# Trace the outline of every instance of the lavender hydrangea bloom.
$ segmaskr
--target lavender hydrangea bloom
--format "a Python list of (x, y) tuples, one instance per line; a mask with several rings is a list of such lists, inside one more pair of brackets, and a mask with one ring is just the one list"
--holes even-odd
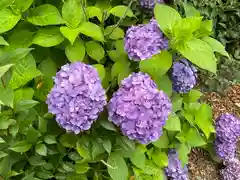
[(216, 123), (216, 132), (218, 139), (222, 140), (220, 141), (225, 141), (229, 143), (236, 143), (238, 139), (240, 136), (240, 120), (236, 117), (230, 114), (226, 113), (217, 118)]
[(168, 47), (168, 41), (163, 34), (160, 29), (156, 21), (156, 20), (152, 19), (149, 24), (143, 25), (133, 26), (128, 29), (126, 33), (125, 40), (124, 50), (127, 52), (130, 59), (134, 61), (138, 61), (148, 59), (157, 54), (161, 52), (161, 50), (166, 50)]
[(56, 120), (59, 125), (68, 131), (75, 132), (73, 133), (77, 134), (82, 131), (87, 130), (91, 127), (92, 123), (96, 120), (99, 114), (103, 109), (106, 104), (106, 96), (96, 69), (89, 65), (79, 62), (68, 64), (64, 65), (59, 72), (58, 71), (54, 80), (55, 84), (50, 93), (48, 94), (47, 101), (49, 112), (56, 115)]
[(157, 140), (161, 136), (162, 132), (162, 128), (167, 120), (168, 116), (171, 111), (171, 104), (170, 100), (166, 94), (162, 91), (158, 90), (156, 85), (149, 75), (140, 72), (138, 73), (133, 73), (128, 77), (121, 82), (121, 87), (114, 94), (108, 105), (109, 117), (112, 122), (121, 128), (123, 134), (127, 136), (131, 139), (136, 140), (143, 144), (146, 144), (153, 141)]
[(140, 4), (143, 8), (149, 9), (153, 9), (156, 3), (164, 3), (164, 0), (139, 0)]
[(186, 93), (188, 92), (196, 85), (197, 81), (197, 77), (196, 73), (197, 71), (196, 69), (191, 63), (184, 59), (181, 59), (183, 60), (174, 63), (172, 69), (172, 73), (171, 77), (173, 85), (173, 89), (175, 92), (182, 93)]
[(234, 157), (235, 157), (236, 147), (236, 143), (230, 143), (225, 141), (221, 141), (217, 138), (215, 141), (215, 149), (216, 153), (221, 159), (225, 160), (230, 159)]
[(169, 150), (168, 157), (168, 167), (165, 168), (165, 172), (166, 176), (167, 176), (173, 180), (188, 180), (188, 171), (187, 166), (182, 167), (182, 165), (178, 157), (178, 155), (176, 151), (172, 149), (173, 150)]
[(232, 159), (231, 159), (226, 162), (225, 163), (226, 167), (224, 169), (220, 170), (220, 175), (221, 175), (223, 180), (240, 180), (240, 163), (238, 159), (234, 158)]

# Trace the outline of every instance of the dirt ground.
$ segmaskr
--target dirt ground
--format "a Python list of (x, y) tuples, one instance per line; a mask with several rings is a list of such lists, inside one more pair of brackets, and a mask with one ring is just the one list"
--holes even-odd
[[(221, 180), (220, 176), (219, 175), (219, 165), (211, 160), (209, 157), (209, 155), (201, 150), (197, 149), (193, 149), (189, 157), (189, 164), (188, 164), (190, 176), (190, 180)], [(240, 117), (240, 84), (232, 87), (225, 91), (223, 96), (221, 96), (216, 93), (212, 93), (206, 94), (203, 98), (204, 101), (207, 102), (212, 106), (214, 119), (215, 119), (220, 115), (224, 113), (231, 113), (239, 117)], [(237, 153), (237, 155), (240, 159), (240, 141), (239, 143)]]

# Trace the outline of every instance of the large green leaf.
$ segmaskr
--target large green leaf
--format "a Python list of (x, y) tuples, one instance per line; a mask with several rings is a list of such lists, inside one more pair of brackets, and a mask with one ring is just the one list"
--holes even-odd
[(169, 35), (171, 33), (173, 25), (177, 22), (176, 21), (180, 20), (181, 18), (180, 14), (174, 9), (169, 6), (162, 4), (160, 4), (156, 3), (154, 10), (155, 19), (156, 19), (162, 31), (167, 35)]
[(153, 145), (159, 148), (168, 148), (169, 143), (169, 139), (166, 131), (163, 131), (163, 133), (157, 141), (153, 142)]
[(31, 6), (34, 1), (35, 0), (15, 0), (13, 4), (11, 6), (12, 10), (13, 8), (15, 12), (20, 13), (25, 11)]
[(42, 156), (46, 156), (47, 154), (47, 149), (46, 145), (42, 144), (39, 144), (35, 146), (36, 152), (37, 153)]
[(80, 28), (72, 29), (68, 27), (64, 26), (65, 27), (60, 27), (60, 30), (63, 36), (69, 40), (72, 45), (74, 43), (76, 38), (77, 38), (80, 33)]
[(104, 33), (107, 37), (108, 35), (110, 39), (115, 40), (124, 38), (124, 32), (121, 28), (113, 26), (107, 26), (105, 30), (104, 29)]
[(83, 9), (81, 5), (80, 1), (76, 0), (66, 0), (62, 8), (62, 14), (63, 18), (66, 22), (66, 25), (70, 27), (71, 28), (76, 28), (80, 23), (80, 22), (84, 20), (84, 16)]
[(7, 106), (9, 106), (13, 108), (14, 96), (13, 90), (10, 88), (6, 88), (0, 87), (0, 104)]
[(9, 8), (5, 8), (5, 9), (0, 10), (0, 34), (7, 31), (11, 29), (17, 24), (21, 17), (21, 15), (19, 14), (14, 14)]
[(191, 149), (191, 147), (186, 143), (182, 143), (177, 149), (178, 155), (183, 167), (187, 164), (188, 160), (188, 154), (190, 153)]
[(98, 43), (94, 41), (89, 41), (85, 44), (86, 48), (86, 51), (89, 56), (93, 59), (99, 62), (100, 62), (101, 59), (104, 58), (105, 52), (102, 46)]
[(0, 78), (14, 65), (12, 64), (8, 64), (4, 66), (0, 66)]
[(1, 35), (0, 37), (0, 45), (10, 46), (8, 45), (10, 44), (6, 41), (5, 40)]
[(186, 42), (186, 44), (182, 44), (177, 46), (177, 50), (186, 58), (193, 63), (203, 69), (205, 69), (211, 72), (216, 73), (217, 65), (217, 63), (213, 52), (211, 47), (205, 42), (199, 39), (193, 38), (193, 39)]
[(64, 38), (61, 33), (59, 27), (47, 27), (39, 29), (35, 36), (33, 40), (33, 44), (36, 44), (45, 47), (50, 47), (55, 46), (63, 42), (64, 40)]
[(61, 136), (59, 140), (59, 141), (64, 147), (71, 148), (75, 147), (77, 139), (75, 135), (71, 133), (67, 133), (62, 135)]
[(96, 40), (99, 41), (104, 41), (104, 36), (102, 31), (100, 27), (97, 25), (93, 23), (89, 22), (83, 22), (83, 24), (82, 22), (78, 28), (81, 33), (87, 36), (91, 37)]
[(156, 151), (152, 154), (152, 158), (156, 165), (157, 164), (159, 167), (164, 168), (162, 167), (167, 167), (168, 165), (168, 155), (166, 153), (159, 150), (154, 150)]
[(83, 137), (82, 137), (77, 141), (76, 145), (76, 149), (80, 156), (84, 158), (86, 160), (90, 160), (91, 158), (91, 144), (89, 138)]
[(31, 14), (27, 19), (29, 22), (35, 25), (43, 26), (52, 25), (56, 25), (63, 24), (64, 22), (57, 8), (54, 6), (50, 4), (44, 4), (37, 7), (31, 11)]
[(16, 152), (22, 153), (27, 151), (33, 146), (26, 141), (24, 140), (21, 141), (18, 141), (13, 144), (9, 149)]
[(196, 9), (194, 7), (191, 3), (183, 3), (183, 5), (185, 13), (186, 16), (189, 17), (195, 16), (196, 18), (196, 16), (199, 17), (200, 16), (200, 12)]
[(92, 66), (95, 67), (101, 80), (103, 81), (104, 77), (105, 79), (106, 72), (104, 66), (101, 64), (96, 64)]
[(158, 76), (154, 78), (154, 80), (157, 85), (158, 89), (162, 90), (162, 91), (168, 95), (170, 98), (171, 96), (173, 91), (172, 88), (172, 82), (167, 75), (163, 75), (165, 76)]
[(57, 143), (56, 138), (54, 135), (46, 135), (44, 138), (44, 142), (47, 144), (56, 144)]
[(115, 16), (121, 17), (120, 18), (124, 16), (124, 14), (129, 17), (134, 17), (134, 15), (131, 9), (126, 6), (122, 5), (118, 5), (120, 6), (116, 6), (112, 8), (109, 12)]
[(14, 91), (14, 102), (17, 103), (22, 100), (31, 100), (33, 98), (34, 90), (31, 88), (25, 87), (27, 88), (21, 88)]
[(90, 6), (86, 8), (88, 9), (87, 10), (89, 18), (92, 18), (96, 16), (101, 23), (103, 19), (103, 14), (100, 8), (99, 8), (95, 6)]
[(30, 109), (31, 108), (38, 104), (40, 102), (33, 100), (23, 100), (17, 103), (15, 108), (16, 112), (18, 112)]
[(91, 143), (92, 141), (92, 159), (96, 159), (98, 155), (99, 156), (101, 153), (102, 155), (105, 151), (105, 150), (102, 143), (100, 143), (96, 140), (92, 140)]
[(203, 138), (200, 134), (199, 131), (195, 128), (190, 128), (188, 132), (186, 133), (185, 138), (186, 140), (191, 146), (198, 147), (205, 145), (206, 143)]
[(181, 123), (179, 117), (174, 113), (172, 114), (168, 117), (168, 120), (167, 120), (165, 125), (164, 128), (170, 131), (181, 131)]
[(132, 163), (139, 168), (144, 169), (145, 165), (146, 157), (144, 152), (138, 151), (137, 151), (133, 152), (133, 153), (130, 159), (131, 159)]
[(108, 159), (107, 163), (111, 166), (109, 167), (108, 168), (108, 172), (110, 176), (113, 180), (126, 180), (128, 176), (128, 170), (125, 160), (120, 156), (116, 153), (111, 153), (108, 158)]
[(76, 39), (73, 45), (69, 44), (67, 45), (65, 49), (65, 53), (67, 57), (70, 62), (81, 61), (83, 61), (85, 56), (85, 49), (84, 42), (79, 38), (77, 39)]
[(0, 116), (0, 129), (8, 129), (10, 125), (12, 125), (16, 123), (17, 122), (13, 119), (9, 119), (8, 117), (4, 116)]
[(28, 129), (26, 137), (27, 135), (27, 141), (28, 143), (35, 144), (40, 136), (41, 136), (41, 132), (40, 134), (34, 127), (30, 125), (30, 127)]
[(15, 0), (1, 0), (0, 3), (0, 10), (1, 10), (11, 5), (14, 1)]

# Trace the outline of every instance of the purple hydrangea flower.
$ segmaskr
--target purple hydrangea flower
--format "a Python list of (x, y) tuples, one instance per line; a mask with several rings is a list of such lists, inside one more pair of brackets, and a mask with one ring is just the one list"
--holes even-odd
[(166, 176), (167, 176), (172, 180), (188, 180), (188, 170), (187, 166), (182, 167), (182, 165), (179, 159), (177, 152), (175, 150), (171, 149), (168, 154), (168, 167), (165, 168), (165, 172)]
[(149, 24), (134, 26), (130, 27), (126, 32), (124, 49), (128, 54), (129, 58), (134, 61), (138, 61), (148, 59), (157, 54), (161, 52), (161, 50), (166, 50), (168, 47), (168, 41), (163, 34), (160, 29), (158, 24), (157, 24), (156, 20), (152, 19)]
[(236, 143), (238, 139), (240, 136), (240, 120), (236, 117), (230, 114), (226, 113), (217, 118), (216, 123), (216, 130), (217, 138), (221, 140), (221, 141), (225, 141), (229, 143)]
[(156, 85), (149, 75), (140, 72), (138, 73), (133, 73), (128, 77), (121, 82), (121, 87), (114, 94), (108, 105), (109, 117), (112, 122), (121, 128), (123, 134), (127, 136), (131, 139), (136, 140), (143, 144), (146, 144), (150, 142), (155, 141), (160, 137), (162, 133), (162, 129), (171, 111), (172, 106), (170, 100), (166, 94), (162, 91), (158, 90)]
[(224, 169), (220, 170), (220, 175), (221, 175), (223, 180), (240, 180), (240, 163), (238, 159), (234, 158), (232, 159), (231, 159), (224, 163), (226, 167)]
[(180, 60), (182, 61), (178, 61), (174, 63), (172, 69), (172, 73), (171, 77), (173, 85), (173, 89), (175, 92), (182, 93), (186, 93), (188, 92), (196, 85), (197, 81), (197, 73), (196, 75), (197, 70), (196, 69), (191, 63), (184, 59)]
[(216, 153), (221, 159), (225, 160), (230, 159), (234, 157), (235, 157), (236, 145), (236, 143), (230, 143), (225, 141), (221, 141), (217, 138), (215, 141), (215, 149)]
[(164, 0), (139, 0), (140, 4), (143, 8), (149, 9), (153, 9), (156, 3), (164, 3)]
[(77, 63), (67, 64), (61, 67), (61, 69), (56, 75), (54, 79), (55, 84), (50, 93), (48, 94), (47, 101), (49, 112), (56, 115), (56, 120), (59, 125), (68, 131), (75, 132), (73, 133), (77, 134), (82, 131), (87, 130), (91, 127), (92, 123), (97, 119), (99, 114), (103, 109), (107, 102), (106, 101), (105, 91), (102, 86), (101, 82), (96, 69), (89, 65), (79, 62), (75, 62)]

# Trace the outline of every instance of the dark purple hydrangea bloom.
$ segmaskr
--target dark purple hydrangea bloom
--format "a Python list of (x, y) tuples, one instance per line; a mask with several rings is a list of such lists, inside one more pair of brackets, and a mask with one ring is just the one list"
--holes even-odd
[(197, 71), (196, 69), (191, 63), (184, 59), (180, 60), (182, 61), (178, 61), (174, 63), (172, 69), (172, 73), (171, 77), (173, 85), (173, 89), (175, 92), (182, 93), (186, 93), (188, 92), (196, 85), (197, 81)]
[(225, 141), (221, 141), (217, 138), (215, 141), (215, 147), (216, 153), (221, 159), (225, 160), (230, 159), (234, 157), (235, 157), (236, 147), (236, 143), (230, 143)]
[(182, 165), (179, 159), (177, 152), (174, 150), (169, 150), (168, 157), (168, 167), (165, 168), (165, 172), (166, 176), (167, 176), (172, 180), (188, 180), (188, 171), (187, 166), (182, 167)]
[(226, 167), (224, 169), (220, 170), (220, 174), (221, 174), (223, 180), (240, 180), (240, 163), (238, 159), (234, 158), (232, 159), (231, 159), (224, 163)]
[(161, 50), (166, 50), (168, 47), (168, 41), (163, 34), (160, 29), (156, 21), (157, 20), (152, 19), (149, 24), (144, 24), (136, 26), (133, 26), (128, 29), (126, 33), (125, 40), (124, 50), (127, 52), (130, 59), (134, 61), (138, 61), (148, 59), (157, 54), (161, 52)]
[(229, 143), (236, 143), (238, 139), (240, 136), (240, 120), (236, 117), (232, 115), (227, 113), (222, 115), (216, 119), (216, 130), (217, 138), (221, 140), (221, 141), (225, 141)]
[(156, 3), (164, 3), (164, 0), (139, 0), (140, 4), (143, 8), (149, 9), (153, 9)]
[(99, 114), (103, 109), (107, 102), (106, 101), (105, 91), (102, 86), (101, 82), (96, 69), (89, 65), (79, 62), (68, 64), (64, 65), (59, 72), (58, 71), (54, 80), (55, 84), (50, 93), (48, 94), (47, 101), (49, 112), (56, 115), (56, 120), (59, 125), (68, 131), (75, 132), (73, 133), (77, 134), (82, 131), (87, 130), (91, 127), (92, 123), (96, 120)]
[(121, 86), (118, 91), (114, 93), (112, 98), (108, 104), (109, 118), (112, 122), (121, 128), (123, 134), (127, 136), (131, 139), (136, 140), (143, 144), (146, 144), (156, 140), (160, 137), (162, 133), (162, 129), (171, 111), (171, 104), (170, 100), (166, 94), (162, 91), (158, 90), (156, 85), (149, 75), (140, 72), (138, 73), (133, 73), (128, 77), (121, 82)]

